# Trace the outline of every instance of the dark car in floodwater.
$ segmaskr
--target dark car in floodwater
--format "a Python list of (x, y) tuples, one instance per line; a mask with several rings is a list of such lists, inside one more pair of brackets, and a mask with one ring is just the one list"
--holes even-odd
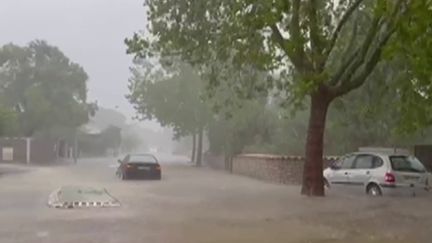
[(128, 154), (122, 159), (118, 159), (119, 166), (116, 173), (118, 177), (123, 180), (132, 179), (148, 179), (161, 180), (161, 167), (158, 161), (154, 155), (150, 154)]

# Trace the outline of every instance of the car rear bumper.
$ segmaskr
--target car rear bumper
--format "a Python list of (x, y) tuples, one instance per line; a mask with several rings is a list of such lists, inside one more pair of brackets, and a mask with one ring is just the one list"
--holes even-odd
[(430, 187), (420, 186), (413, 186), (409, 185), (405, 186), (399, 185), (381, 185), (380, 184), (383, 195), (392, 196), (419, 196), (426, 195), (430, 194), (431, 189)]
[(127, 171), (126, 174), (127, 178), (130, 179), (160, 179), (161, 177), (161, 171)]

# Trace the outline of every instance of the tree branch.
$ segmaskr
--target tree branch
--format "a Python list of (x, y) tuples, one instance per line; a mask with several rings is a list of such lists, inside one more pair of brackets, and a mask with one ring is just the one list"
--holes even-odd
[(338, 71), (332, 78), (329, 83), (331, 85), (337, 85), (338, 82), (340, 82), (342, 76), (353, 63), (360, 54), (360, 48), (359, 48), (353, 52), (348, 59), (344, 61)]
[[(350, 51), (353, 47), (357, 37), (358, 31), (358, 19), (357, 17), (354, 21), (351, 36), (347, 46), (346, 47), (344, 51), (344, 56), (346, 56)], [(344, 57), (343, 59), (345, 59)]]
[(318, 68), (325, 67), (321, 64), (325, 59), (323, 61), (322, 54), (323, 48), (321, 42), (322, 38), (319, 31), (317, 15), (317, 7), (316, 9), (317, 0), (309, 0), (308, 12), (309, 22), (309, 32), (311, 43), (312, 56), (311, 60), (317, 60), (316, 63), (312, 63), (312, 64), (316, 70)]
[(326, 63), (330, 54), (332, 51), (335, 45), (340, 33), (342, 29), (348, 21), (351, 16), (358, 7), (364, 0), (356, 0), (347, 10), (341, 19), (332, 35), (331, 40), (330, 38), (330, 43), (324, 54), (325, 59), (324, 63)]
[(285, 39), (282, 35), (279, 29), (276, 24), (272, 24), (270, 27), (272, 31), (272, 35), (274, 39), (289, 58), (293, 64), (296, 68), (300, 68), (302, 67), (302, 63), (298, 56), (295, 54), (294, 50), (290, 50), (287, 46), (289, 44), (289, 40)]
[(304, 47), (304, 41), (301, 35), (300, 24), (300, 4), (301, 0), (293, 0), (291, 12), (292, 12), (292, 15), (291, 20), (289, 26), (289, 31), (291, 39), (291, 41), (293, 49), (293, 53), (295, 57), (298, 61), (299, 66), (298, 64), (296, 67), (300, 72), (304, 72), (309, 69), (310, 65), (309, 66), (309, 62), (306, 58)]
[[(339, 77), (340, 83), (335, 90), (338, 95), (342, 95), (362, 85), (373, 70), (381, 58), (382, 50), (392, 36), (396, 29), (398, 13), (403, 14), (405, 11), (401, 8), (404, 0), (398, 0), (395, 5), (387, 21), (384, 21), (382, 16), (378, 18), (375, 18), (374, 24), (363, 45), (362, 57), (352, 64), (350, 68), (345, 71), (343, 76)], [(373, 39), (379, 32), (383, 32), (380, 40), (380, 36), (376, 36), (377, 42), (373, 51), (369, 52), (370, 48), (373, 44)], [(386, 26), (384, 31), (382, 26)], [(371, 32), (376, 32), (372, 36)]]
[(274, 24), (270, 26), (270, 27), (272, 31), (273, 37), (283, 50), (285, 50), (286, 40), (287, 39), (284, 39), (279, 29), (276, 24)]
[[(353, 25), (351, 36), (349, 41), (348, 44), (343, 52), (342, 63), (345, 63), (339, 70), (338, 72), (329, 83), (331, 85), (336, 85), (343, 73), (352, 63), (359, 54), (360, 50), (361, 49), (358, 49), (349, 55), (354, 46), (355, 41), (357, 40), (358, 26), (358, 18), (356, 18), (354, 22), (354, 27)], [(326, 63), (322, 63), (322, 68), (324, 68)]]
[(347, 82), (358, 68), (362, 64), (375, 37), (379, 29), (380, 25), (381, 17), (375, 16), (368, 33), (362, 45), (353, 53), (345, 64), (342, 64), (337, 72), (333, 77), (330, 82), (330, 84), (340, 84), (335, 87), (337, 89), (343, 82)]
[(292, 15), (291, 20), (289, 26), (289, 30), (291, 38), (295, 41), (301, 42), (300, 23), (300, 0), (293, 0), (292, 8), (291, 13), (292, 11)]
[(381, 41), (378, 42), (372, 53), (368, 59), (363, 65), (362, 69), (355, 75), (351, 82), (347, 82), (341, 87), (339, 91), (339, 95), (342, 95), (348, 92), (361, 86), (366, 80), (381, 59), (382, 50), (389, 40), (391, 36), (392, 36), (396, 29), (397, 28), (393, 27), (387, 31), (384, 35)]

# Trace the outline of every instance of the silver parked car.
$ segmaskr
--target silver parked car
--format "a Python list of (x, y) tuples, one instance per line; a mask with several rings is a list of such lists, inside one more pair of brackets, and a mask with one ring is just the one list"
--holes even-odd
[(416, 195), (430, 191), (429, 181), (431, 177), (421, 162), (413, 156), (405, 155), (377, 153), (378, 152), (359, 152), (346, 155), (335, 162), (328, 168), (323, 171), (326, 186), (330, 189), (344, 189), (349, 191), (365, 193), (372, 196), (391, 195)]

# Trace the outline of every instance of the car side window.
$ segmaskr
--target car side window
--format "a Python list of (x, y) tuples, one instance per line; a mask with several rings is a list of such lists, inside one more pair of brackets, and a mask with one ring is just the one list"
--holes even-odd
[(343, 158), (336, 161), (333, 162), (330, 167), (333, 169), (340, 169), (342, 165), (343, 159)]
[(348, 157), (344, 158), (341, 164), (341, 169), (352, 169), (353, 167), (353, 165), (355, 157), (351, 155), (352, 156), (346, 156)]
[(373, 161), (373, 167), (371, 168), (377, 168), (381, 167), (384, 163), (382, 159), (380, 157), (374, 156)]
[(355, 164), (354, 168), (357, 169), (369, 169), (374, 168), (374, 160), (375, 156), (369, 155), (359, 155), (356, 157)]

